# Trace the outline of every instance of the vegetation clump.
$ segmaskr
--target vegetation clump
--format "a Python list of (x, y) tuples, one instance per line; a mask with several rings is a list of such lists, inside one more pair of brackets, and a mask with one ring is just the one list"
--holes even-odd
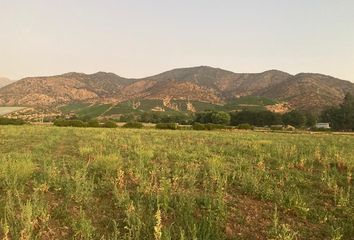
[(57, 119), (59, 120), (55, 120), (53, 124), (55, 125), (53, 126), (64, 127), (87, 127), (88, 125), (87, 123), (80, 120), (69, 120)]
[(241, 123), (243, 124), (239, 124), (237, 127), (238, 129), (247, 130), (253, 130), (254, 128), (255, 127), (247, 123)]
[(143, 124), (139, 122), (129, 122), (127, 123), (126, 123), (121, 127), (126, 128), (136, 128), (138, 129), (143, 128)]
[(0, 118), (0, 125), (23, 125), (27, 123), (24, 120), (20, 119), (3, 118)]
[(203, 124), (197, 122), (193, 124), (192, 127), (193, 130), (209, 130), (226, 129), (227, 127), (227, 126), (220, 124), (215, 124), (211, 123)]
[(103, 126), (101, 127), (108, 128), (117, 128), (118, 127), (116, 123), (113, 121), (109, 121), (111, 120), (107, 121), (101, 125)]
[(164, 129), (173, 130), (177, 130), (178, 128), (178, 124), (176, 123), (159, 123), (155, 125), (156, 129)]
[(334, 107), (330, 108), (323, 112), (321, 116), (321, 120), (325, 122), (329, 122), (331, 126), (334, 130), (345, 131), (354, 131), (354, 96), (348, 93), (345, 97), (343, 103), (338, 107)]

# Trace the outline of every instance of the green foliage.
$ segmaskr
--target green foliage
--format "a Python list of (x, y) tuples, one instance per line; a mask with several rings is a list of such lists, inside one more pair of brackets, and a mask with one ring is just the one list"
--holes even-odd
[(4, 118), (0, 118), (0, 125), (23, 125), (27, 123), (24, 120), (20, 119), (16, 119)]
[(261, 127), (280, 124), (282, 123), (281, 116), (280, 114), (271, 112), (269, 111), (262, 111), (256, 112), (244, 110), (245, 111), (231, 113), (231, 125), (236, 126), (240, 124), (244, 124), (247, 123), (252, 125)]
[(126, 128), (139, 128), (137, 129), (143, 128), (143, 124), (139, 122), (129, 122), (125, 124), (121, 127)]
[(337, 108), (336, 107), (328, 109), (322, 113), (321, 118), (322, 121), (329, 122), (331, 126), (334, 130), (354, 131), (354, 97), (350, 94), (348, 93), (345, 97), (342, 104)]
[(310, 112), (306, 112), (305, 116), (306, 120), (306, 126), (312, 128), (310, 127), (314, 127), (317, 122), (317, 120), (318, 116), (315, 115)]
[(213, 123), (202, 124), (197, 122), (193, 124), (192, 127), (193, 130), (211, 130), (222, 129), (226, 129), (226, 126), (221, 124), (211, 124)]
[(98, 120), (94, 119), (93, 120), (89, 120), (87, 124), (88, 128), (89, 127), (95, 128), (100, 127), (100, 124)]
[(230, 121), (230, 115), (228, 113), (224, 112), (213, 112), (210, 117), (211, 119), (211, 123), (215, 124), (228, 125), (229, 125)]
[(176, 123), (160, 123), (156, 124), (156, 129), (162, 129), (177, 130), (178, 128), (178, 124)]
[(252, 130), (255, 128), (253, 126), (247, 123), (241, 123), (243, 124), (240, 124), (236, 127), (239, 129), (248, 130)]
[(301, 127), (305, 125), (306, 123), (306, 118), (304, 114), (298, 111), (294, 110), (293, 111), (283, 114), (282, 119), (283, 123), (286, 125), (290, 125), (296, 127)]
[(81, 109), (88, 107), (91, 104), (87, 103), (82, 103), (78, 102), (76, 103), (72, 103), (68, 105), (63, 106), (59, 108), (61, 111), (65, 113), (74, 112)]
[(102, 127), (107, 128), (117, 128), (117, 124), (115, 122), (111, 121), (105, 121), (107, 122), (103, 123)]
[(68, 127), (86, 127), (87, 125), (86, 123), (80, 120), (56, 120), (54, 123), (55, 126)]
[(59, 120), (55, 120), (53, 124), (55, 125), (53, 126), (64, 127), (86, 127), (88, 126), (87, 123), (84, 122), (80, 120), (69, 120), (57, 119)]

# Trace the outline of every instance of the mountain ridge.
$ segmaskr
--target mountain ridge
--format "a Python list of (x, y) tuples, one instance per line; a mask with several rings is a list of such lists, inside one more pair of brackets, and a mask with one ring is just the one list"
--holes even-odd
[(187, 68), (177, 68), (144, 78), (125, 78), (110, 72), (99, 72), (90, 74), (71, 72), (53, 76), (25, 78), (4, 87), (0, 88), (0, 104), (15, 106), (36, 106), (41, 105), (50, 106), (61, 105), (76, 102), (107, 103), (116, 103), (132, 99), (164, 99), (189, 100), (216, 103), (223, 103), (242, 96), (260, 96), (287, 102), (295, 109), (308, 110), (321, 110), (329, 106), (339, 105), (347, 92), (354, 93), (354, 83), (336, 78), (331, 76), (317, 73), (301, 73), (294, 75), (279, 70), (273, 69), (259, 73), (237, 73), (219, 68), (215, 68), (207, 66), (198, 66)]

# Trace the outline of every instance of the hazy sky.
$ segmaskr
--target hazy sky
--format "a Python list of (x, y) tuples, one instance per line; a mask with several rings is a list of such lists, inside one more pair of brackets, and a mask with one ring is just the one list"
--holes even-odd
[(179, 67), (206, 65), (223, 68), (237, 72), (259, 72), (270, 69), (278, 69), (292, 73), (305, 72), (319, 72), (354, 81), (354, 0), (188, 0), (0, 0), (0, 75), (16, 79), (27, 76), (50, 75), (73, 71), (91, 73), (99, 71), (110, 71), (126, 77), (142, 77)]

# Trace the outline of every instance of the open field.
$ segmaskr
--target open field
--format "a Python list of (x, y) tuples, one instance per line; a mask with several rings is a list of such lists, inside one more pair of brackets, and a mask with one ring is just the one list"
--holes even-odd
[(294, 134), (240, 131), (236, 132), (170, 131), (154, 130), (57, 128), (50, 126), (0, 126), (0, 237), (12, 239), (351, 239), (354, 234), (353, 174), (354, 160), (354, 137), (350, 135), (311, 134)]
[(18, 111), (25, 109), (24, 107), (0, 107), (0, 116), (4, 115)]

